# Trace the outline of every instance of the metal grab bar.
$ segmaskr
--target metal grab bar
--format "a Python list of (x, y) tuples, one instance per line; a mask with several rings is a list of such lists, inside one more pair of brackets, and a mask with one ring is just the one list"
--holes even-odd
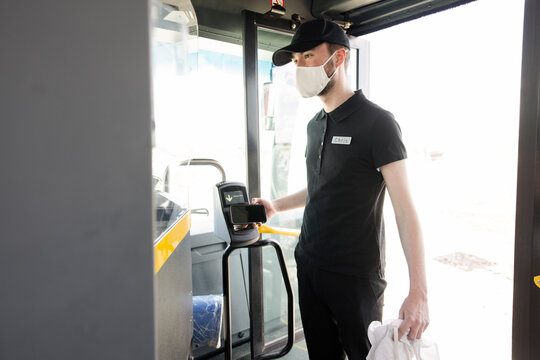
[[(211, 166), (217, 168), (220, 173), (222, 178), (222, 182), (226, 180), (226, 176), (225, 171), (222, 165), (216, 160), (212, 159), (199, 158), (190, 159), (181, 161), (177, 166), (188, 166), (192, 165), (203, 166)], [(169, 193), (169, 179), (170, 165), (167, 165), (164, 176), (164, 191)]]
[(234, 246), (228, 245), (223, 254), (222, 259), (223, 293), (223, 303), (222, 310), (224, 325), (224, 334), (225, 342), (224, 346), (225, 356), (225, 360), (232, 360), (232, 330), (231, 317), (230, 286), (229, 257), (234, 250), (242, 248), (249, 248), (262, 247), (270, 245), (275, 249), (287, 293), (288, 327), (288, 334), (287, 343), (284, 348), (279, 351), (250, 357), (254, 360), (266, 360), (279, 358), (287, 354), (292, 348), (294, 344), (295, 334), (294, 303), (294, 296), (282, 250), (279, 244), (275, 241), (269, 239), (265, 239), (245, 246)]

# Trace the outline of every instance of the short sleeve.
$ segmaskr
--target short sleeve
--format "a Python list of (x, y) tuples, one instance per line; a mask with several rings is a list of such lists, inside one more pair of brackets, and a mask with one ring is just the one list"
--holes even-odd
[(377, 169), (387, 164), (407, 158), (407, 152), (402, 140), (402, 135), (401, 130), (398, 124), (395, 120), (392, 114), (388, 112), (385, 112), (373, 122), (372, 136), (372, 151), (373, 163)]

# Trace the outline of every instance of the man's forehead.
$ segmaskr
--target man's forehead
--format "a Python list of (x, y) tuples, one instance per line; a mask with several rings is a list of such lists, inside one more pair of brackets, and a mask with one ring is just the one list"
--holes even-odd
[(328, 48), (328, 43), (325, 42), (311, 49), (307, 50), (303, 52), (293, 52), (291, 53), (291, 57), (298, 56), (302, 55), (301, 54), (314, 51), (315, 52), (322, 50), (324, 50)]

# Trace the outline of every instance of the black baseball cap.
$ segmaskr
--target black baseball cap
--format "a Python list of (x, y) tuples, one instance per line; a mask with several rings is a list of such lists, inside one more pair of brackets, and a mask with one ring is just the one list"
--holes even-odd
[(291, 52), (305, 52), (325, 42), (327, 42), (342, 45), (350, 48), (349, 40), (346, 34), (338, 24), (324, 19), (317, 19), (301, 24), (292, 38), (291, 44), (274, 52), (272, 59), (274, 65), (279, 66), (285, 65), (291, 61)]

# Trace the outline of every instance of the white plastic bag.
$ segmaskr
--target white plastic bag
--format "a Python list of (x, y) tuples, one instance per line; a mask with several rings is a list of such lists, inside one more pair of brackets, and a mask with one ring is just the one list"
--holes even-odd
[(369, 360), (440, 360), (437, 345), (432, 341), (423, 338), (412, 341), (408, 340), (405, 334), (401, 339), (398, 339), (398, 328), (403, 320), (391, 320), (382, 324), (378, 321), (372, 322), (368, 329), (368, 337), (372, 346), (370, 351), (366, 359)]

